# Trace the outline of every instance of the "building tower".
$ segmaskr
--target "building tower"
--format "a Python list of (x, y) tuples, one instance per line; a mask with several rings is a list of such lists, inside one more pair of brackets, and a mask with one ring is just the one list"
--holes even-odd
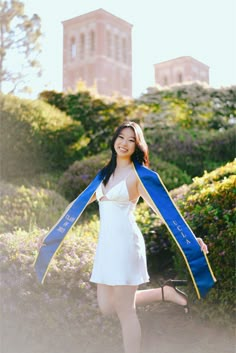
[(166, 86), (173, 85), (179, 83), (194, 82), (198, 82), (196, 81), (202, 82), (209, 83), (209, 67), (203, 63), (189, 56), (179, 57), (174, 59), (162, 62), (154, 65), (155, 75), (155, 83), (161, 86)]
[(87, 87), (92, 87), (95, 85), (98, 93), (102, 95), (110, 96), (115, 93), (128, 97), (132, 97), (132, 48), (131, 37), (132, 25), (102, 9), (96, 10), (68, 20), (62, 22), (63, 26), (63, 91), (70, 89), (75, 90), (79, 81), (84, 81)]

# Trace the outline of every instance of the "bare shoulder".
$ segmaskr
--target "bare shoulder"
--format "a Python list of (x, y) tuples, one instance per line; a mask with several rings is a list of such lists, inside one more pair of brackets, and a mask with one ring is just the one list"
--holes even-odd
[(136, 185), (137, 188), (139, 180), (135, 171), (136, 170), (131, 170), (131, 171), (128, 175), (127, 180), (127, 184), (132, 185), (130, 184), (135, 185)]
[(139, 196), (138, 187), (138, 185), (139, 181), (136, 173), (133, 169), (129, 174), (126, 180), (128, 189), (130, 194), (132, 195), (132, 199)]

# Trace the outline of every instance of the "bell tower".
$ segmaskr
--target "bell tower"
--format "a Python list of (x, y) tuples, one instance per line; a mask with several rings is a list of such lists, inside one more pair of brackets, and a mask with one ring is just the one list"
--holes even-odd
[(102, 9), (96, 10), (68, 20), (62, 22), (63, 26), (63, 91), (70, 89), (75, 90), (79, 81), (84, 81), (87, 87), (92, 87), (95, 85), (98, 93), (102, 95), (109, 96), (116, 94), (128, 97), (132, 97), (132, 25), (122, 19), (117, 17)]

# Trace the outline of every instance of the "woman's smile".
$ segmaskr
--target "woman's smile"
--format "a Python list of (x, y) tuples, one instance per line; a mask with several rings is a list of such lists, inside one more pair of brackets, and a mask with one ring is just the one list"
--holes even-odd
[(129, 128), (124, 128), (118, 136), (114, 144), (114, 146), (115, 150), (118, 155), (120, 154), (123, 155), (125, 154), (130, 157), (135, 151), (135, 135), (133, 129)]

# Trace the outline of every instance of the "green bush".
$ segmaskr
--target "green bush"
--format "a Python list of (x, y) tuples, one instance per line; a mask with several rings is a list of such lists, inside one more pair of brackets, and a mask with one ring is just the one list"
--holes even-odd
[(163, 181), (168, 190), (171, 190), (176, 188), (184, 184), (190, 184), (192, 181), (191, 177), (185, 172), (175, 165), (162, 160), (155, 154), (154, 153), (150, 153), (150, 168), (158, 173)]
[(73, 353), (77, 351), (79, 341), (80, 351), (87, 351), (88, 343), (96, 352), (96, 345), (109, 338), (115, 342), (119, 329), (118, 325), (111, 325), (112, 320), (105, 319), (101, 316), (97, 306), (95, 286), (89, 282), (96, 242), (97, 228), (97, 220), (93, 219), (90, 223), (74, 228), (68, 235), (61, 249), (53, 260), (43, 286), (38, 283), (33, 267), (33, 262), (35, 258), (38, 240), (42, 235), (42, 230), (34, 229), (30, 233), (20, 230), (11, 233), (1, 234), (0, 239), (1, 282), (0, 284), (2, 312), (1, 333), (4, 337), (4, 343), (8, 352), (22, 352), (26, 353), (37, 352), (56, 352), (63, 353), (69, 351)]
[(42, 228), (46, 228), (53, 225), (64, 211), (68, 203), (63, 197), (54, 191), (46, 189), (33, 187), (17, 186), (4, 182), (0, 182), (1, 203), (0, 226), (0, 232), (10, 232), (16, 228), (21, 228), (27, 230), (31, 229), (34, 225)]
[(232, 118), (236, 116), (236, 86), (217, 89), (205, 86), (197, 83), (191, 84), (182, 84), (166, 89), (161, 89), (155, 88), (151, 89), (138, 100), (138, 104), (148, 106), (150, 110), (145, 120), (148, 125), (157, 130), (161, 128), (170, 126), (179, 127), (182, 129), (186, 129), (209, 130), (213, 129), (217, 130), (222, 129), (226, 129), (230, 127), (232, 123)]
[[(196, 234), (204, 239), (208, 245), (209, 249), (209, 259), (214, 273), (218, 281), (216, 288), (211, 291), (208, 296), (206, 301), (199, 305), (203, 310), (203, 315), (213, 318), (221, 313), (222, 321), (233, 316), (235, 308), (235, 239), (236, 229), (236, 210), (235, 205), (236, 187), (236, 160), (210, 173), (206, 173), (200, 178), (195, 178), (185, 199), (181, 204), (181, 210)], [(210, 307), (209, 304), (216, 304)]]
[(55, 108), (41, 101), (30, 101), (7, 95), (0, 95), (0, 130), (1, 176), (6, 179), (13, 178), (20, 176), (26, 176), (34, 175), (40, 172), (47, 172), (55, 169), (62, 170), (67, 168), (73, 160), (82, 156), (80, 150), (86, 142), (81, 138), (83, 134), (83, 129), (80, 123), (73, 120)]
[(106, 165), (110, 158), (110, 153), (111, 152), (107, 151), (91, 157), (89, 157), (83, 160), (74, 162), (69, 168), (62, 176), (59, 181), (59, 188), (68, 200), (72, 200), (76, 198), (88, 185), (94, 178), (97, 173)]
[[(207, 296), (205, 300), (196, 302), (192, 305), (192, 310), (198, 311), (202, 317), (223, 322), (232, 319), (235, 307), (235, 250), (236, 216), (235, 202), (236, 190), (236, 160), (209, 173), (206, 172), (202, 177), (195, 178), (192, 184), (172, 191), (171, 194), (181, 213), (196, 235), (198, 237), (202, 237), (208, 245), (209, 251), (208, 257), (215, 275), (218, 281), (216, 285)], [(175, 270), (176, 276), (183, 277), (189, 276), (185, 263), (175, 243), (172, 239), (166, 227), (154, 218), (152, 211), (141, 209), (138, 214), (141, 229), (145, 235), (147, 244), (147, 249), (151, 255), (150, 259), (152, 268), (158, 270), (161, 268), (160, 260), (167, 264), (171, 256), (170, 266), (174, 266)], [(190, 296), (194, 303), (196, 296), (193, 286), (189, 286)]]
[(146, 133), (147, 139), (149, 143), (151, 152), (156, 155), (161, 159), (175, 165), (192, 177), (198, 176), (203, 174), (205, 170), (210, 171), (222, 165), (235, 158), (236, 129), (232, 127), (226, 130), (220, 131), (207, 131), (175, 129), (165, 129), (156, 131), (155, 128), (153, 131), (147, 130)]
[(119, 99), (94, 97), (87, 91), (79, 91), (75, 93), (59, 93), (52, 91), (45, 91), (40, 93), (40, 98), (65, 112), (75, 121), (79, 121), (82, 125), (84, 129), (84, 133), (87, 143), (83, 150), (84, 155), (89, 156), (99, 153), (109, 148), (111, 139), (115, 129), (129, 116), (130, 111), (132, 111), (132, 106), (131, 101), (126, 101), (120, 97)]

